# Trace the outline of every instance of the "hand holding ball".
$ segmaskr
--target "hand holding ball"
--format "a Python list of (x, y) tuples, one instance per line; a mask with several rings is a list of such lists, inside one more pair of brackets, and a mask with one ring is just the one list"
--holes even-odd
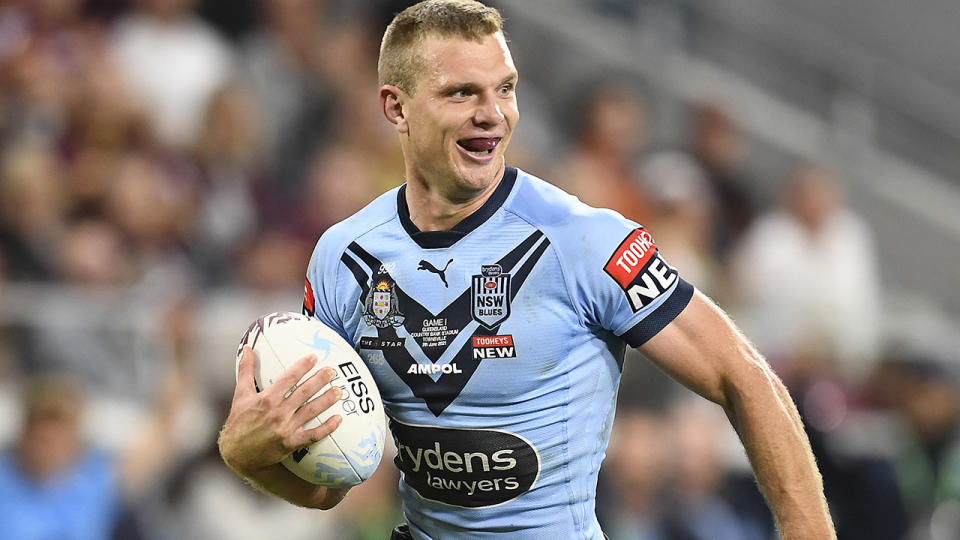
[[(284, 466), (303, 480), (318, 485), (344, 488), (359, 484), (371, 476), (382, 458), (386, 430), (381, 399), (373, 378), (360, 357), (341, 336), (312, 317), (291, 312), (279, 312), (260, 317), (249, 327), (242, 340), (237, 355), (237, 376), (240, 377), (240, 361), (243, 357), (243, 346), (250, 346), (255, 354), (254, 381), (256, 391), (261, 393), (275, 383), (294, 382), (282, 399), (317, 400), (333, 385), (341, 389), (340, 400), (313, 417), (309, 401), (298, 405), (297, 411), (309, 411), (302, 430), (317, 428), (333, 415), (340, 415), (343, 421), (330, 435), (294, 451), (281, 462)], [(298, 380), (284, 381), (283, 374), (296, 360), (312, 354), (317, 362)], [(328, 367), (334, 371), (333, 380), (307, 397), (299, 387), (312, 389), (319, 383), (311, 381), (311, 376)]]

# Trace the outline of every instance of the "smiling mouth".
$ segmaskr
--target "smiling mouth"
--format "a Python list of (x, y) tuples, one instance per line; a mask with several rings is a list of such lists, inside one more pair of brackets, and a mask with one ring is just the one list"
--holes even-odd
[(471, 138), (458, 140), (456, 144), (469, 153), (478, 157), (490, 155), (496, 148), (501, 140), (500, 136), (492, 138)]

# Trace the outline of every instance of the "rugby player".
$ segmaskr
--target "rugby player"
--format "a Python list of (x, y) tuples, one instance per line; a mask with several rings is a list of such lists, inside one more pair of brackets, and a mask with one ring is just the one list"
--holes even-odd
[[(307, 270), (303, 310), (333, 328), (358, 349), (377, 381), (396, 445), (405, 523), (394, 532), (394, 538), (604, 538), (594, 512), (597, 476), (609, 438), (625, 347), (633, 346), (683, 384), (722, 407), (739, 435), (784, 539), (824, 540), (835, 537), (819, 474), (796, 409), (780, 380), (720, 309), (688, 283), (661, 257), (650, 231), (612, 211), (592, 208), (548, 183), (505, 163), (504, 155), (519, 118), (516, 93), (518, 78), (497, 10), (471, 0), (426, 0), (399, 13), (385, 31), (379, 56), (379, 108), (398, 134), (405, 161), (405, 184), (382, 195), (353, 216), (327, 230), (319, 240)], [(319, 413), (336, 400), (333, 389), (307, 405), (306, 400), (331, 379), (317, 374), (288, 399), (270, 389), (288, 388), (310, 369), (306, 358), (289, 368), (287, 381), (259, 394), (253, 391), (253, 355), (248, 349), (242, 359), (235, 400), (220, 437), (221, 454), (228, 465), (261, 489), (300, 505), (327, 509), (336, 505), (347, 491), (307, 485), (278, 464), (295, 449), (330, 434), (338, 425), (337, 417), (310, 431), (290, 420), (301, 405)]]

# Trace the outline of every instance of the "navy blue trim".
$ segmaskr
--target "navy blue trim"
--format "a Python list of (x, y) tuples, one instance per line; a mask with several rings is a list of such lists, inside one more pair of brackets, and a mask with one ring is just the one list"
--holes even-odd
[(448, 230), (444, 231), (420, 231), (410, 218), (409, 209), (405, 197), (406, 184), (399, 188), (397, 202), (399, 218), (404, 229), (408, 234), (420, 247), (425, 249), (446, 248), (451, 246), (481, 225), (488, 219), (503, 205), (513, 188), (518, 174), (517, 168), (506, 166), (500, 183), (488, 200), (476, 211)]
[[(388, 364), (417, 397), (424, 400), (429, 410), (439, 417), (452, 401), (458, 397), (480, 364), (480, 360), (473, 357), (472, 339), (466, 339), (451, 360), (463, 371), (459, 374), (445, 374), (435, 381), (406, 371), (417, 362), (405, 346), (383, 348), (382, 352)], [(398, 303), (406, 317), (403, 323), (409, 334), (419, 330), (418, 324), (426, 318), (447, 318), (449, 328), (465, 329), (471, 321), (471, 311), (472, 287), (467, 287), (464, 292), (439, 313), (435, 314), (422, 305), (399, 286), (394, 285)], [(512, 273), (510, 300), (514, 299), (519, 290), (550, 244), (542, 231), (536, 230), (497, 262), (505, 273)], [(395, 283), (380, 261), (356, 242), (351, 242), (341, 257), (341, 261), (351, 272), (362, 290), (362, 296), (357, 300), (363, 305), (371, 287), (367, 279), (386, 279)], [(413, 340), (430, 362), (435, 363), (450, 347), (424, 347), (423, 341)], [(399, 337), (394, 327), (376, 328), (378, 339), (391, 343), (401, 342), (403, 338)], [(499, 332), (500, 323), (493, 328), (477, 326), (473, 332), (473, 336), (494, 336)], [(371, 269), (370, 277), (363, 268), (363, 263)]]
[(369, 287), (367, 273), (360, 267), (361, 266), (344, 252), (341, 257), (341, 262), (347, 266), (355, 278), (362, 291), (362, 298), (365, 298), (369, 291)]
[[(516, 296), (520, 288), (531, 271), (539, 259), (550, 244), (549, 239), (544, 239), (536, 249), (518, 270), (513, 277), (512, 289), (510, 298), (511, 302)], [(539, 230), (536, 232), (541, 234), (536, 237), (538, 238), (543, 235)]]
[(677, 317), (688, 304), (694, 294), (694, 287), (680, 277), (679, 282), (672, 295), (650, 314), (620, 336), (632, 347), (638, 347), (658, 333)]

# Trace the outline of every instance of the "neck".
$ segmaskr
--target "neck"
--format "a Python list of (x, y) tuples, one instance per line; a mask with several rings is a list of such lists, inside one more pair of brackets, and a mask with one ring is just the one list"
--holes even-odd
[(505, 163), (500, 168), (496, 174), (494, 180), (484, 187), (476, 189), (466, 189), (461, 186), (451, 186), (449, 181), (430, 181), (420, 174), (409, 174), (405, 196), (410, 214), (410, 218), (420, 231), (436, 231), (449, 230), (483, 206), (501, 183), (505, 170)]

